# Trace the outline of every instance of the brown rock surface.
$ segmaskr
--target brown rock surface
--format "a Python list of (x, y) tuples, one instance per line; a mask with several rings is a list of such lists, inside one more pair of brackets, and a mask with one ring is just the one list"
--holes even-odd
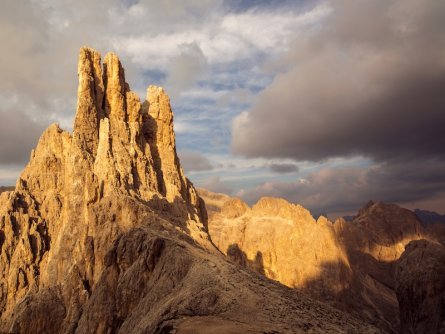
[(409, 242), (423, 237), (423, 232), (420, 222), (413, 212), (393, 204), (387, 204), (380, 202), (370, 202), (359, 211), (357, 216), (349, 223), (340, 220), (335, 223), (336, 232), (347, 251), (353, 274), (350, 286), (339, 295), (340, 307), (344, 309), (360, 310), (361, 315), (379, 326), (394, 332), (398, 331), (399, 322), (398, 305), (395, 293), (395, 281), (394, 276), (395, 262), (401, 255)]
[[(316, 221), (311, 215), (309, 211), (298, 205), (294, 205), (282, 199), (270, 198), (262, 198), (251, 209), (239, 199), (229, 199), (222, 206), (220, 212), (211, 217), (209, 223), (209, 231), (213, 241), (222, 252), (229, 255), (237, 261), (264, 273), (267, 277), (277, 280), (290, 287), (311, 289), (320, 294), (326, 294), (335, 293), (343, 290), (350, 279), (350, 266), (345, 251), (339, 243), (332, 223), (323, 217)], [(245, 260), (240, 259), (239, 256), (244, 256)]]
[(439, 244), (423, 240), (418, 240), (408, 244), (405, 251), (397, 262), (396, 277), (396, 289), (400, 310), (400, 333), (417, 333), (421, 334), (425, 333), (445, 333), (445, 247)]
[(213, 215), (209, 215), (209, 231), (213, 241), (217, 247), (235, 262), (263, 274), (288, 286), (308, 293), (313, 297), (326, 301), (339, 308), (352, 313), (390, 332), (398, 332), (399, 315), (394, 276), (395, 263), (404, 251), (408, 242), (424, 237), (424, 232), (414, 212), (392, 205), (379, 202), (367, 204), (350, 223), (340, 218), (333, 224), (321, 216), (316, 222), (309, 211), (298, 205), (294, 205), (282, 199), (262, 198), (251, 209), (239, 199), (220, 200), (219, 208), (214, 208), (216, 204), (209, 193), (200, 191), (203, 199), (211, 198)]
[[(228, 262), (214, 247), (207, 232), (205, 208), (192, 185), (184, 176), (176, 152), (172, 121), (173, 117), (168, 98), (161, 88), (149, 86), (147, 102), (141, 103), (125, 81), (124, 71), (116, 54), (107, 54), (102, 68), (99, 54), (90, 48), (81, 48), (79, 58), (78, 106), (72, 135), (53, 124), (45, 131), (13, 190), (0, 194), (0, 331), (27, 333), (236, 333), (301, 333), (307, 331), (323, 333), (376, 333), (376, 329), (339, 311)], [(235, 215), (242, 211), (242, 207), (235, 209)]]

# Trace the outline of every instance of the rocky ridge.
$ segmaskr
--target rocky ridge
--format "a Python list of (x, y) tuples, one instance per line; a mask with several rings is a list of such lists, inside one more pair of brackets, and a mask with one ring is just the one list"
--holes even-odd
[(440, 223), (445, 224), (445, 215), (438, 214), (437, 212), (427, 211), (428, 210), (415, 209), (414, 212), (424, 226), (428, 226), (428, 225), (437, 223), (440, 224)]
[(397, 297), (395, 293), (395, 284), (394, 273), (396, 262), (403, 253), (407, 244), (413, 240), (417, 240), (426, 237), (421, 224), (413, 212), (393, 204), (371, 201), (362, 208), (350, 223), (340, 219), (333, 223), (340, 242), (347, 251), (353, 274), (348, 287), (338, 295), (338, 301), (337, 306), (342, 309), (361, 310), (361, 316), (389, 331), (398, 332), (399, 328), (399, 307)]
[[(154, 208), (160, 217), (164, 211), (177, 227), (188, 232), (200, 243), (210, 245), (208, 236), (201, 215), (199, 199), (193, 187), (183, 174), (176, 155), (171, 111), (168, 98), (161, 88), (150, 86), (148, 90), (148, 102), (144, 107), (125, 81), (124, 71), (117, 57), (111, 53), (106, 56), (102, 71), (100, 54), (92, 49), (82, 48), (80, 52), (78, 71), (79, 78), (77, 111), (72, 135), (53, 124), (42, 135), (35, 150), (31, 154), (30, 162), (22, 173), (13, 192), (6, 193), (0, 209), (1, 225), (1, 289), (0, 308), (4, 319), (8, 318), (16, 301), (25, 297), (30, 291), (74, 281), (70, 276), (76, 278), (76, 289), (82, 291), (96, 283), (105, 267), (104, 256), (119, 234), (134, 226), (136, 222), (152, 217)], [(85, 297), (81, 294), (68, 292), (67, 298), (75, 305), (83, 304)], [(68, 315), (73, 319), (79, 316), (77, 310)], [(158, 142), (158, 132), (165, 136), (162, 143)]]
[[(324, 217), (320, 217), (316, 222), (309, 211), (298, 205), (293, 205), (282, 199), (272, 198), (261, 198), (251, 209), (239, 199), (231, 199), (224, 203), (219, 214), (213, 216), (209, 221), (209, 231), (215, 244), (223, 252), (229, 255), (237, 261), (241, 261), (249, 267), (256, 268), (267, 276), (293, 288), (302, 287), (312, 287), (318, 291), (327, 290), (339, 291), (343, 289), (343, 282), (349, 281), (350, 271), (350, 266), (345, 252), (339, 243), (335, 233), (334, 226)], [(326, 280), (318, 280), (321, 275)], [(242, 253), (243, 257), (235, 258)]]
[(378, 333), (378, 329), (297, 292), (229, 262), (219, 253), (210, 240), (205, 209), (192, 184), (185, 177), (176, 154), (172, 112), (168, 97), (161, 88), (153, 86), (148, 88), (146, 101), (142, 103), (126, 82), (123, 68), (117, 56), (111, 53), (106, 56), (102, 66), (100, 53), (89, 48), (81, 48), (79, 56), (79, 81), (77, 111), (72, 135), (53, 124), (43, 134), (14, 190), (0, 194), (0, 331), (35, 333), (237, 333), (301, 333), (306, 331), (324, 333)]
[[(251, 208), (239, 199), (229, 198), (220, 201), (220, 205), (216, 207), (214, 200), (209, 213), (209, 231), (216, 246), (233, 261), (323, 301), (329, 301), (333, 306), (352, 313), (389, 332), (399, 332), (399, 297), (396, 293), (397, 287), (397, 278), (395, 274), (398, 261), (411, 241), (425, 238), (434, 239), (431, 234), (426, 233), (416, 215), (409, 210), (391, 204), (368, 202), (350, 222), (340, 219), (333, 223), (322, 217), (315, 221), (310, 212), (299, 205), (294, 205), (282, 199), (270, 198), (262, 198)], [(208, 197), (224, 199), (224, 197), (198, 190), (206, 203)]]

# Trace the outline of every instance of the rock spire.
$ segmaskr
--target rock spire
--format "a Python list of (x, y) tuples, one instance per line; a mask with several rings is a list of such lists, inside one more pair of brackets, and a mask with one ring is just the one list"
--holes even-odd
[[(104, 253), (119, 234), (147, 220), (164, 218), (205, 247), (211, 247), (202, 213), (202, 206), (194, 188), (184, 175), (176, 153), (173, 125), (173, 116), (168, 97), (160, 87), (150, 86), (147, 92), (147, 100), (143, 104), (126, 82), (124, 70), (117, 56), (112, 53), (107, 54), (102, 67), (100, 53), (87, 47), (80, 49), (78, 68), (79, 83), (78, 88), (77, 111), (72, 135), (53, 124), (44, 132), (31, 156), (30, 162), (20, 176), (14, 191), (2, 194), (2, 204), (0, 208), (0, 277), (3, 277), (0, 296), (0, 308), (3, 318), (8, 317), (16, 300), (25, 296), (29, 291), (69, 281), (73, 290), (85, 283), (91, 286), (96, 282), (104, 266)], [(76, 303), (81, 303), (78, 295), (65, 297)], [(79, 279), (68, 279), (67, 273)]]

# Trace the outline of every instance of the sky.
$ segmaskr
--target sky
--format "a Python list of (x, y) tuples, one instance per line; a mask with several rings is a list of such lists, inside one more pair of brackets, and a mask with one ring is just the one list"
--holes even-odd
[(178, 153), (185, 172), (196, 186), (240, 197), (251, 205), (262, 196), (282, 197), (306, 207), (316, 214), (326, 213), (332, 216), (353, 213), (371, 199), (397, 203), (409, 208), (419, 207), (445, 214), (445, 2), (434, 0), (338, 0), (334, 1), (284, 0), (166, 0), (162, 1), (142, 0), (3, 0), (0, 15), (0, 74), (0, 185), (13, 185), (27, 162), (31, 151), (43, 130), (50, 124), (56, 122), (71, 131), (76, 105), (77, 77), (77, 58), (80, 46), (91, 46), (105, 55), (109, 50), (118, 54), (126, 71), (126, 80), (143, 100), (149, 84), (162, 85), (170, 96), (173, 109)]

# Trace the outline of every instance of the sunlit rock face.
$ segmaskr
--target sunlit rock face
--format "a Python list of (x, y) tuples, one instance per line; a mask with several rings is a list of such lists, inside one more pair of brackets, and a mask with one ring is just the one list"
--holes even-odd
[(295, 289), (302, 290), (314, 297), (331, 303), (338, 308), (346, 310), (369, 321), (390, 332), (397, 332), (399, 327), (399, 307), (395, 289), (395, 264), (405, 250), (406, 245), (411, 241), (425, 237), (425, 233), (416, 215), (412, 212), (396, 205), (370, 202), (362, 208), (350, 223), (340, 218), (334, 224), (322, 216), (316, 221), (307, 210), (300, 206), (289, 203), (283, 199), (262, 198), (250, 209), (242, 200), (199, 190), (200, 194), (209, 206), (209, 230), (213, 241), (217, 247), (235, 262)]
[(251, 209), (239, 199), (231, 199), (224, 203), (219, 213), (210, 217), (209, 230), (213, 241), (220, 250), (232, 257), (236, 257), (236, 249), (241, 250), (249, 266), (290, 287), (317, 289), (321, 292), (326, 291), (339, 292), (349, 283), (350, 267), (346, 254), (338, 241), (333, 224), (322, 216), (316, 221), (312, 216), (309, 211), (298, 205), (294, 205), (282, 199), (270, 198), (261, 198)]
[(393, 204), (388, 204), (380, 202), (375, 203), (371, 201), (362, 208), (353, 220), (351, 224), (339, 224), (337, 227), (338, 233), (342, 235), (345, 243), (348, 243), (348, 248), (352, 248), (357, 249), (379, 261), (386, 262), (391, 262), (397, 260), (405, 250), (405, 246), (412, 240), (418, 240), (424, 233), (421, 223), (417, 217), (412, 211), (405, 209)]
[(149, 86), (146, 100), (142, 104), (126, 82), (123, 68), (117, 56), (109, 53), (102, 64), (98, 51), (83, 47), (80, 51), (78, 69), (79, 81), (77, 111), (72, 135), (53, 124), (42, 135), (14, 189), (0, 193), (0, 332), (17, 333), (299, 333), (309, 330), (315, 333), (380, 333), (375, 327), (229, 262), (212, 244), (206, 226), (207, 216), (202, 202), (190, 181), (185, 178), (176, 153), (172, 111), (168, 97), (160, 87)]
[[(0, 209), (1, 225), (1, 284), (0, 305), (3, 319), (8, 319), (16, 302), (32, 291), (69, 282), (74, 290), (64, 297), (76, 305), (82, 304), (88, 296), (88, 289), (97, 283), (105, 267), (104, 256), (119, 235), (146, 220), (154, 220), (154, 209), (159, 217), (165, 216), (179, 229), (190, 235), (205, 247), (211, 247), (201, 214), (200, 200), (191, 184), (184, 176), (176, 152), (173, 129), (173, 116), (168, 97), (161, 88), (149, 86), (144, 107), (125, 81), (124, 71), (117, 56), (111, 53), (106, 56), (103, 66), (98, 52), (88, 48), (82, 48), (79, 55), (78, 72), (79, 79), (77, 111), (72, 135), (53, 124), (42, 135), (35, 150), (31, 154), (30, 162), (20, 176), (14, 191), (2, 194), (2, 201)], [(75, 293), (76, 288), (87, 293)], [(76, 317), (75, 312), (66, 317)]]
[[(181, 229), (189, 231), (201, 242), (205, 243), (209, 238), (200, 217), (199, 200), (193, 187), (183, 174), (176, 155), (172, 122), (173, 117), (168, 98), (161, 88), (149, 87), (148, 92), (153, 105), (147, 104), (149, 110), (143, 110), (139, 100), (125, 81), (124, 71), (116, 55), (110, 54), (106, 55), (102, 73), (99, 53), (84, 47), (80, 52), (78, 69), (79, 79), (77, 112), (72, 135), (53, 124), (45, 131), (18, 181), (14, 192), (9, 194), (6, 204), (1, 207), (2, 225), (5, 230), (2, 257), (6, 265), (1, 268), (5, 277), (16, 278), (15, 272), (9, 273), (9, 268), (22, 273), (24, 284), (9, 282), (6, 305), (23, 296), (31, 285), (38, 284), (44, 286), (55, 283), (62, 283), (66, 272), (72, 270), (90, 285), (96, 281), (103, 267), (103, 260), (100, 256), (86, 264), (84, 260), (96, 255), (90, 252), (109, 248), (113, 239), (121, 232), (129, 229), (150, 213), (149, 207), (168, 207), (167, 212)], [(169, 139), (166, 144), (158, 144), (157, 129), (162, 129), (163, 136)], [(105, 221), (117, 221), (106, 228), (104, 233), (102, 226)], [(100, 239), (95, 237), (98, 227), (101, 233)], [(151, 113), (162, 116), (153, 119)]]

